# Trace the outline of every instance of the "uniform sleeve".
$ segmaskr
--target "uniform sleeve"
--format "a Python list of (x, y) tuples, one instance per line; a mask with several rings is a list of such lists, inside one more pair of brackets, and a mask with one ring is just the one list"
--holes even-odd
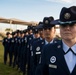
[(5, 46), (5, 37), (2, 41), (3, 46)]

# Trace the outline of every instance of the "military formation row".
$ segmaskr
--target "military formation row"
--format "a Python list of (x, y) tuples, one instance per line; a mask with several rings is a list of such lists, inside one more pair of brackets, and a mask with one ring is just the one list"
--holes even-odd
[[(20, 31), (18, 30), (12, 33), (12, 38), (10, 38), (10, 33), (7, 33), (7, 37), (3, 39), (4, 51), (4, 64), (8, 63), (7, 62), (7, 54), (9, 54), (9, 66), (13, 66), (13, 68), (17, 66), (23, 73), (23, 75), (54, 75), (76, 75), (76, 6), (73, 6), (68, 8), (64, 7), (63, 7), (60, 14), (60, 18), (58, 20), (54, 20), (54, 18), (52, 16), (48, 17), (44, 17), (43, 21), (39, 23), (39, 25), (35, 27), (33, 27), (29, 26), (27, 30), (28, 30), (27, 34), (22, 31)], [(61, 38), (63, 39), (59, 40), (58, 38), (55, 38), (56, 28), (55, 30), (55, 25), (56, 25), (59, 24), (60, 26), (60, 30)]]

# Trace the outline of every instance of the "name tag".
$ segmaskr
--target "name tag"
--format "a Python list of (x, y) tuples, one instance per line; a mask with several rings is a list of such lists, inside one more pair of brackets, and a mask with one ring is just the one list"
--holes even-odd
[(36, 52), (36, 54), (41, 54), (41, 52)]
[(49, 64), (50, 69), (51, 68), (55, 68), (56, 70), (57, 66), (58, 65), (55, 65)]

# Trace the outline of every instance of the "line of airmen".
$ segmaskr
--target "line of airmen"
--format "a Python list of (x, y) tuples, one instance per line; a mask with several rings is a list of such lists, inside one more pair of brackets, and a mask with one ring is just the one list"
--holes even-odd
[[(13, 67), (15, 67), (17, 65), (19, 69), (23, 72), (23, 75), (25, 75), (25, 73), (28, 75), (76, 75), (76, 6), (72, 6), (68, 8), (64, 7), (62, 9), (60, 13), (60, 16), (58, 20), (53, 20), (55, 19), (51, 16), (52, 17), (44, 17), (43, 22), (39, 23), (39, 24), (36, 28), (35, 27), (36, 31), (37, 32), (31, 33), (33, 31), (29, 30), (30, 34), (28, 35), (23, 36), (21, 32), (21, 36), (22, 35), (20, 38), (20, 31), (17, 32), (17, 36), (12, 37), (14, 38), (10, 38), (8, 34), (8, 38), (6, 38), (3, 40), (4, 50), (4, 64), (6, 64), (7, 58), (7, 54), (9, 53), (10, 60), (9, 62), (9, 66), (13, 65), (12, 64), (12, 56), (14, 55)], [(55, 31), (56, 33), (55, 25), (56, 25), (59, 24), (60, 26), (60, 30), (61, 40), (57, 39), (56, 37), (55, 39)], [(12, 40), (10, 39), (14, 39), (14, 41), (10, 42)], [(25, 70), (27, 69), (27, 73), (26, 72)], [(38, 32), (37, 30), (38, 28)]]
[[(22, 30), (24, 31), (17, 30), (11, 33), (12, 37), (10, 37), (10, 33), (8, 32), (6, 33), (7, 37), (3, 39), (4, 53), (4, 64), (7, 64), (7, 56), (9, 53), (9, 66), (13, 66), (13, 68), (17, 66), (18, 69), (23, 72), (23, 75), (25, 75), (27, 73), (27, 75), (35, 75), (35, 73), (36, 69), (41, 61), (41, 53), (44, 46), (45, 45), (53, 43), (57, 43), (59, 41), (56, 37), (55, 39), (55, 33), (56, 31), (55, 26), (56, 25), (52, 24), (49, 23), (55, 19), (51, 16), (52, 17), (44, 17), (43, 22), (41, 22), (37, 25), (39, 26), (34, 27), (36, 26), (28, 26), (27, 30)], [(26, 71), (27, 69), (27, 72)]]

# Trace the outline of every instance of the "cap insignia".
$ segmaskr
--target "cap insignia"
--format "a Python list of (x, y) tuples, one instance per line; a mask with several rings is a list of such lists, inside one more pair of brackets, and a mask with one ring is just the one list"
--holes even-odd
[(71, 14), (69, 13), (65, 13), (64, 16), (65, 19), (69, 19), (71, 16)]

